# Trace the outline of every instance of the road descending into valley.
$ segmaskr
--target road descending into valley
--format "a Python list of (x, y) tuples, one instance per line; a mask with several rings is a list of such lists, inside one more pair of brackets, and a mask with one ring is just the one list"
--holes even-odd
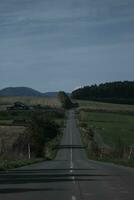
[(80, 135), (79, 130), (77, 127), (75, 118), (74, 111), (69, 111), (67, 123), (61, 143), (59, 147), (58, 153), (54, 161), (48, 161), (20, 168), (16, 170), (11, 170), (7, 172), (0, 172), (0, 200), (134, 200), (134, 169), (101, 162), (94, 161), (88, 160), (86, 156), (85, 151), (80, 140)]

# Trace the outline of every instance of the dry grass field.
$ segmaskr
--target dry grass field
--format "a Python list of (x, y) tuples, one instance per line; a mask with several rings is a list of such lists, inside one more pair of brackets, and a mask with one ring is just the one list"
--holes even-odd
[(53, 98), (39, 97), (0, 97), (0, 110), (5, 110), (7, 106), (12, 105), (14, 103), (19, 101), (20, 102), (24, 103), (28, 105), (37, 105), (39, 104), (43, 106), (57, 107), (61, 107), (61, 105), (58, 99), (57, 98)]
[(3, 152), (7, 153), (5, 152), (9, 153), (12, 149), (12, 147), (15, 142), (20, 135), (21, 134), (23, 134), (25, 130), (25, 127), (21, 126), (0, 126), (0, 153), (5, 153)]

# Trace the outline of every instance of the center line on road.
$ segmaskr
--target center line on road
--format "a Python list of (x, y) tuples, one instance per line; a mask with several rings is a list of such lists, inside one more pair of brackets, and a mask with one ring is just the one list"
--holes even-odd
[[(70, 151), (70, 173), (73, 173), (74, 164), (73, 161), (73, 150), (71, 146)], [(72, 130), (70, 125), (70, 131), (69, 129), (70, 133), (70, 145), (72, 146), (73, 143)], [(75, 177), (73, 175), (72, 179), (74, 185), (75, 183)], [(72, 198), (73, 200), (77, 198)], [(74, 197), (74, 196), (73, 195), (73, 197)]]
[(72, 196), (72, 200), (76, 200), (76, 197), (74, 196)]
[(71, 147), (70, 154), (70, 168), (73, 168), (73, 164), (72, 157), (72, 149)]
[[(72, 170), (73, 166), (73, 152), (71, 147), (70, 152), (70, 167)], [(71, 126), (70, 128), (70, 144), (71, 146), (73, 141), (72, 140), (72, 135)]]
[(72, 179), (74, 185), (75, 183), (75, 177), (73, 175)]

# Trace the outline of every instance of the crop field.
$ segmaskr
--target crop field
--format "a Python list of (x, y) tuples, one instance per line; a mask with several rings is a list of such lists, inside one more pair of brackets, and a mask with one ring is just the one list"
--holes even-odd
[(16, 102), (21, 102), (28, 105), (39, 105), (39, 104), (43, 106), (58, 107), (62, 106), (61, 105), (58, 99), (57, 98), (53, 98), (39, 97), (0, 97), (0, 110), (5, 110), (7, 106), (14, 104)]
[(104, 103), (93, 101), (76, 101), (79, 103), (80, 109), (85, 109), (91, 111), (101, 111), (106, 112), (119, 113), (123, 114), (122, 113), (130, 114), (134, 115), (134, 105), (130, 105), (116, 104), (108, 103)]
[(79, 110), (79, 117), (80, 121), (86, 123), (86, 126), (91, 128), (93, 129), (101, 135), (105, 143), (109, 144), (110, 146), (114, 147), (119, 144), (120, 139), (126, 146), (134, 144), (134, 116), (133, 112), (134, 110), (134, 106), (105, 103), (82, 101), (83, 102), (79, 102), (80, 107)]
[(93, 129), (101, 135), (105, 143), (113, 147), (116, 147), (121, 139), (122, 143), (128, 146), (134, 144), (134, 116), (125, 115), (109, 113), (97, 112), (87, 112), (81, 111), (80, 114), (81, 118), (80, 116), (81, 121), (87, 123), (87, 126)]

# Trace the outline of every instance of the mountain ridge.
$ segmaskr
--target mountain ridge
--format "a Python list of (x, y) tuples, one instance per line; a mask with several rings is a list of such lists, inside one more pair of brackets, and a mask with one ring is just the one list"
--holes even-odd
[(23, 96), (32, 97), (52, 97), (57, 96), (57, 93), (59, 92), (49, 92), (43, 93), (37, 90), (33, 89), (29, 87), (7, 87), (0, 90), (0, 96), (18, 96), (22, 97), (20, 96), (25, 97)]

